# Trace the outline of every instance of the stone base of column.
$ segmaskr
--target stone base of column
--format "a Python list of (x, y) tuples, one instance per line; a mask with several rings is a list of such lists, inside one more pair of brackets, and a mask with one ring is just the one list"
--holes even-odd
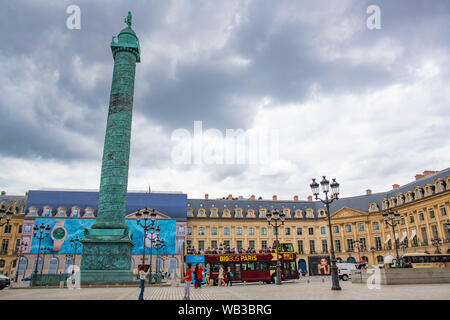
[(134, 245), (127, 229), (85, 229), (85, 238), (80, 241), (83, 243), (83, 251), (81, 263), (81, 283), (108, 282), (128, 282), (136, 279), (131, 270), (131, 250)]

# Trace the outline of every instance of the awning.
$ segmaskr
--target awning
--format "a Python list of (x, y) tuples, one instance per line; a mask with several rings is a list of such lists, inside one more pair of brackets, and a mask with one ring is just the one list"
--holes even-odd
[(399, 240), (402, 242), (406, 239), (407, 235), (407, 232), (406, 231), (402, 231), (402, 238)]
[(411, 237), (408, 239), (411, 240), (416, 236), (416, 231), (414, 228), (412, 231)]
[(390, 241), (390, 234), (387, 234), (385, 244)]

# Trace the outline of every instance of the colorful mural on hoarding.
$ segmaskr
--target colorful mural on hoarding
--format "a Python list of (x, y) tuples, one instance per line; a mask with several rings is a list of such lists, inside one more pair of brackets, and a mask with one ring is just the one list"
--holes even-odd
[[(95, 219), (60, 219), (36, 218), (34, 224), (38, 226), (42, 224), (50, 226), (50, 235), (41, 241), (41, 247), (48, 247), (52, 248), (52, 254), (73, 254), (74, 250), (70, 244), (70, 239), (79, 237), (81, 240), (84, 236), (84, 229), (89, 228), (95, 223)], [(159, 238), (165, 240), (166, 248), (163, 254), (175, 254), (176, 238), (176, 220), (156, 220), (160, 230)], [(132, 249), (132, 254), (142, 254), (143, 246), (143, 240), (144, 232), (142, 227), (138, 226), (135, 220), (125, 220), (130, 232), (133, 236), (134, 247)], [(39, 241), (33, 237), (30, 254), (36, 254), (39, 246)], [(147, 235), (146, 244), (146, 254), (150, 254), (150, 235)], [(82, 252), (82, 246), (81, 249), (77, 249), (77, 254)], [(156, 255), (156, 251), (153, 247), (152, 254)]]

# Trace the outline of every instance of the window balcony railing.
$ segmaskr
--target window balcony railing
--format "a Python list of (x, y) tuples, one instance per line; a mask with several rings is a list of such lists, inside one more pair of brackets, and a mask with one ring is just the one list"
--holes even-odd
[(304, 254), (304, 251), (303, 250), (299, 250), (298, 253), (299, 254)]
[(310, 254), (316, 254), (316, 251), (314, 250), (310, 250)]

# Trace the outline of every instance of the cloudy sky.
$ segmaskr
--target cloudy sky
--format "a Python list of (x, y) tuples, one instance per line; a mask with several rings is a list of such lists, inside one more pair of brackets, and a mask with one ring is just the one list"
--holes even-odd
[[(10, 194), (23, 194), (29, 189), (54, 188), (98, 189), (101, 161), (113, 65), (109, 43), (125, 25), (123, 21), (128, 11), (133, 12), (133, 28), (140, 39), (142, 63), (137, 64), (129, 177), (129, 190), (147, 190), (183, 191), (190, 197), (221, 197), (229, 194), (270, 198), (275, 193), (279, 199), (291, 199), (296, 194), (305, 199), (310, 193), (309, 185), (312, 177), (335, 177), (341, 184), (341, 195), (348, 196), (364, 194), (367, 187), (377, 192), (390, 190), (393, 183), (406, 184), (424, 170), (441, 170), (450, 166), (450, 93), (449, 54), (450, 2), (445, 0), (427, 1), (362, 1), (204, 0), (176, 1), (84, 1), (17, 0), (3, 2), (0, 14), (0, 188)], [(194, 137), (194, 121), (202, 121), (202, 129), (224, 136), (229, 129), (275, 137), (255, 146), (247, 142), (241, 150), (258, 152), (258, 161), (220, 163), (221, 158), (232, 151), (221, 151), (221, 139), (206, 135), (201, 139)], [(173, 158), (180, 146), (173, 135), (181, 129), (192, 134), (191, 144), (183, 142), (184, 152), (215, 154), (215, 162), (207, 161), (180, 163)], [(67, 29), (67, 6), (78, 5), (81, 11), (81, 30)], [(377, 4), (381, 13), (381, 29), (367, 28), (367, 6)]]

